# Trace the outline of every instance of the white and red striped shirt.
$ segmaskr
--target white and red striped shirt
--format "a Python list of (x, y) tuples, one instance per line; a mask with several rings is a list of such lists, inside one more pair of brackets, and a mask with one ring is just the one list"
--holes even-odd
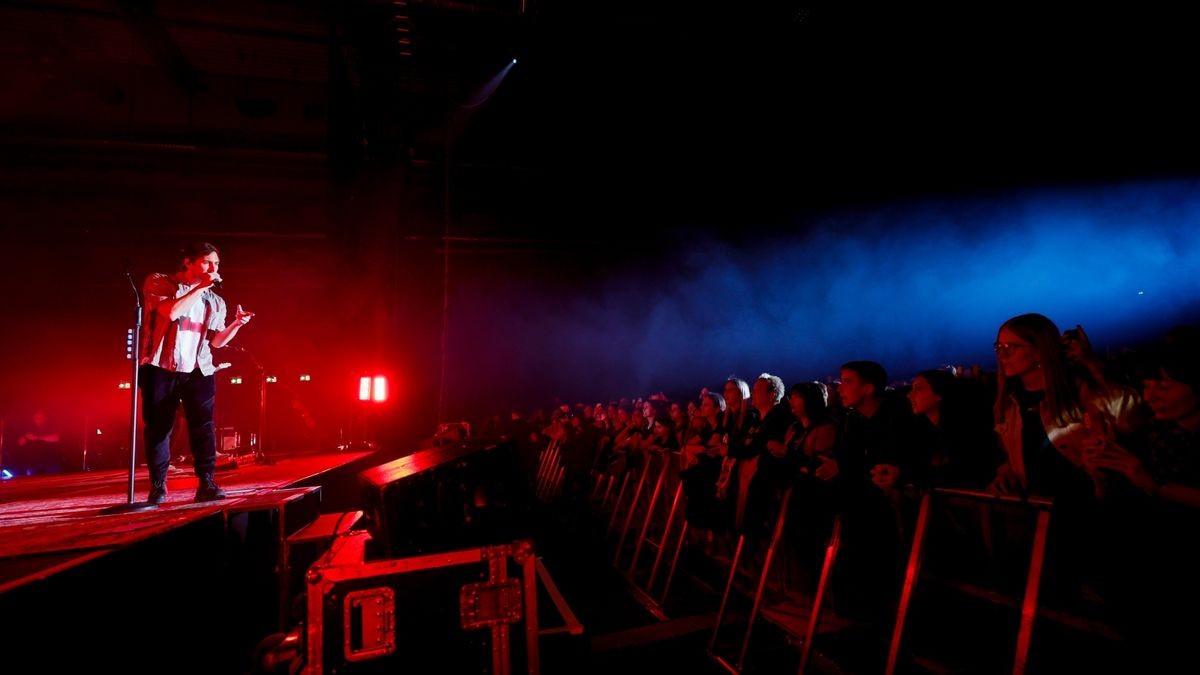
[(192, 306), (191, 310), (173, 321), (158, 311), (161, 304), (184, 296), (194, 286), (184, 283), (175, 275), (157, 273), (148, 276), (143, 287), (144, 301), (141, 340), (141, 364), (151, 364), (174, 372), (190, 372), (198, 367), (205, 376), (215, 373), (210, 346), (210, 332), (219, 332), (225, 329), (226, 305), (223, 299), (209, 288), (202, 292), (201, 300)]

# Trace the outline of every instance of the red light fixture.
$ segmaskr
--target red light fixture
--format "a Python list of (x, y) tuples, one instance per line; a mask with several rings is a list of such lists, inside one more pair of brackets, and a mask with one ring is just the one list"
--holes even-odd
[(376, 376), (366, 376), (360, 377), (358, 401), (372, 401), (377, 403), (381, 403), (386, 401), (388, 397), (388, 382), (385, 376), (378, 375)]

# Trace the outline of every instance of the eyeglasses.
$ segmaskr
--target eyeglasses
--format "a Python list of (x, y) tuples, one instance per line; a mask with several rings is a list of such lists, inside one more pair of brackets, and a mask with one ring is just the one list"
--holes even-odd
[(1028, 348), (1033, 346), (1029, 344), (1017, 342), (994, 342), (993, 347), (996, 353), (1000, 353), (1002, 352), (1007, 353), (1017, 348)]

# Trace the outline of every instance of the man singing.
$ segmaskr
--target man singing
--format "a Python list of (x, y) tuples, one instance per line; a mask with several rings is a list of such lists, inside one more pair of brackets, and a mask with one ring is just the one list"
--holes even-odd
[(238, 306), (234, 320), (226, 326), (226, 303), (215, 291), (221, 283), (219, 250), (209, 242), (199, 242), (185, 247), (180, 253), (181, 265), (174, 274), (153, 273), (145, 280), (139, 387), (142, 392), (145, 441), (151, 486), (147, 502), (161, 504), (167, 496), (166, 480), (170, 456), (170, 436), (178, 405), (182, 403), (187, 423), (195, 473), (200, 481), (194, 501), (211, 501), (225, 498), (225, 492), (215, 483), (216, 445), (214, 429), (215, 370), (210, 349), (224, 347), (254, 315)]

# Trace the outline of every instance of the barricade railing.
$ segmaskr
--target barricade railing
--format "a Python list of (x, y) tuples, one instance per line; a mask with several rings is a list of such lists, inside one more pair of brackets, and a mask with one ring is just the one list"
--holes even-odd
[(643, 454), (643, 466), (627, 510), (622, 519), (612, 562), (613, 566), (619, 568), (621, 555), (625, 542), (637, 516), (644, 509), (646, 500), (654, 489), (661, 481), (666, 462), (663, 451), (648, 451)]
[[(732, 674), (745, 671), (756, 621), (763, 615), (764, 601), (775, 561), (780, 549), (785, 543), (785, 531), (794, 488), (789, 487), (783, 494), (761, 567), (754, 581), (750, 609), (745, 618), (745, 626), (736, 647), (736, 657), (719, 653), (719, 640), (737, 583), (742, 561), (749, 543), (744, 535), (739, 536), (708, 646), (708, 654), (716, 663)], [(800, 643), (800, 673), (805, 672), (812, 660), (814, 640), (824, 617), (826, 601), (841, 542), (841, 518), (835, 518), (826, 544), (822, 567), (815, 591), (812, 596), (789, 600), (792, 604), (808, 602), (798, 609), (807, 619), (801, 628), (803, 635), (791, 630)]]
[[(649, 611), (662, 621), (668, 618), (660, 601), (653, 594), (665, 554), (675, 540), (672, 536), (676, 528), (683, 527), (681, 514), (684, 502), (683, 485), (679, 475), (679, 452), (666, 453), (659, 477), (635, 540), (633, 555), (625, 572), (635, 598)], [(646, 570), (643, 551), (654, 553), (653, 561)], [(666, 498), (673, 487), (673, 496)]]
[(561, 445), (557, 439), (552, 439), (544, 450), (539, 454), (539, 466), (535, 481), (535, 494), (537, 498), (544, 501), (544, 496), (549, 490), (559, 467), (559, 458)]
[(623, 507), (627, 510), (628, 504), (633, 500), (626, 500), (626, 495), (633, 496), (633, 492), (629, 488), (631, 483), (640, 484), (642, 472), (636, 468), (632, 468), (626, 465), (620, 483), (620, 487), (612, 504), (612, 509), (607, 527), (607, 532), (612, 532), (618, 525), (620, 518), (624, 514)]
[(940, 502), (949, 499), (972, 502), (983, 505), (981, 535), (986, 546), (991, 544), (990, 510), (997, 504), (1004, 503), (1026, 507), (1037, 515), (1023, 594), (1020, 601), (1020, 617), (1016, 640), (1013, 648), (1012, 675), (1022, 675), (1026, 669), (1035, 621), (1039, 613), (1038, 600), (1053, 500), (1039, 497), (999, 496), (988, 492), (948, 488), (938, 488), (922, 497), (888, 653), (885, 674), (891, 675), (897, 671), (911, 604), (921, 576), (921, 569), (930, 532), (929, 524), (932, 506), (935, 499)]
[(673, 457), (669, 452), (660, 450), (646, 452), (644, 470), (631, 506), (624, 521), (617, 543), (612, 562), (613, 566), (621, 570), (621, 560), (628, 536), (633, 533), (634, 565), (644, 543), (643, 537), (655, 514), (655, 510)]

